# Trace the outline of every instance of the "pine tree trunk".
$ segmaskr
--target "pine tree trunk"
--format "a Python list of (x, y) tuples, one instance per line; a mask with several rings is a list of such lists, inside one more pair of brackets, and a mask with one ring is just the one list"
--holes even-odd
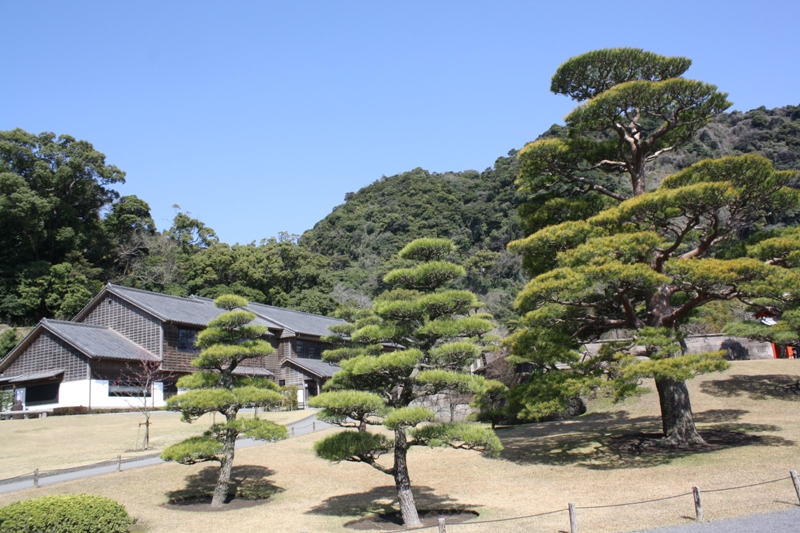
[(400, 507), (402, 517), (405, 527), (416, 527), (421, 525), (413, 495), (407, 466), (407, 447), (406, 430), (403, 428), (395, 430), (394, 467), (394, 476)]
[(664, 436), (663, 444), (680, 446), (691, 444), (700, 444), (705, 443), (697, 431), (694, 423), (688, 390), (684, 381), (678, 381), (670, 379), (655, 379), (660, 403)]
[(220, 471), (217, 483), (214, 492), (211, 504), (212, 507), (219, 506), (225, 503), (228, 495), (228, 487), (230, 480), (234, 456), (235, 444), (238, 432), (232, 429), (227, 429), (223, 451), (220, 463)]

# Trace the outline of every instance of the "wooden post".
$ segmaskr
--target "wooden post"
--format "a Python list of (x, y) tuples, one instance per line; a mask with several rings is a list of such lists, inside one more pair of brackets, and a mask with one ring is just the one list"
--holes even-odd
[(121, 455), (118, 454), (117, 459), (117, 472), (121, 472)]
[(33, 484), (34, 488), (39, 488), (39, 468), (34, 469), (33, 480)]
[(569, 509), (570, 529), (570, 533), (578, 533), (578, 526), (576, 508), (575, 503), (570, 502), (568, 505)]
[(447, 533), (446, 528), (446, 521), (445, 517), (440, 516), (439, 518), (438, 516), (438, 525), (439, 533)]
[(800, 478), (798, 478), (798, 474), (796, 470), (791, 470), (790, 473), (795, 490), (798, 497), (798, 500), (800, 500)]
[(696, 512), (696, 518), (698, 522), (703, 522), (704, 520), (703, 510), (701, 500), (699, 487), (695, 486), (693, 488), (693, 493)]

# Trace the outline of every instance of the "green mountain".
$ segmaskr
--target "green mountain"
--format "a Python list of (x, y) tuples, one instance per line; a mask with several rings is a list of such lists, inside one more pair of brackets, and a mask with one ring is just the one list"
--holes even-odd
[(300, 237), (300, 244), (332, 259), (338, 281), (348, 287), (371, 297), (382, 290), (382, 276), (398, 264), (390, 260), (405, 244), (418, 237), (444, 237), (454, 240), (458, 249), (457, 261), (468, 269), (467, 286), (487, 298), (490, 306), (499, 310), (508, 309), (513, 295), (523, 282), (519, 259), (506, 251), (506, 245), (521, 235), (517, 208), (523, 199), (518, 193), (514, 184), (517, 172), (516, 152), (512, 150), (507, 156), (498, 158), (493, 167), (480, 172), (474, 171), (432, 173), (419, 168), (391, 177), (384, 177), (355, 193), (347, 193), (345, 202)]
[[(333, 260), (339, 301), (357, 294), (372, 296), (382, 291), (382, 276), (397, 264), (390, 258), (414, 238), (431, 236), (451, 238), (457, 244), (459, 257), (454, 258), (468, 268), (468, 287), (482, 296), (490, 310), (502, 319), (514, 318), (510, 306), (517, 291), (525, 282), (520, 260), (506, 251), (507, 243), (524, 235), (518, 210), (528, 199), (518, 192), (515, 183), (517, 169), (516, 150), (511, 150), (508, 155), (497, 159), (494, 166), (481, 172), (473, 171), (434, 173), (418, 168), (395, 176), (385, 177), (354, 193), (348, 193), (343, 204), (301, 236), (300, 244)], [(778, 169), (800, 169), (800, 106), (788, 106), (769, 110), (763, 107), (743, 113), (738, 111), (722, 114), (700, 131), (694, 140), (673, 153), (664, 154), (648, 168), (653, 187), (668, 175), (705, 158), (756, 152), (770, 158)], [(563, 127), (555, 124), (542, 137), (563, 136)]]

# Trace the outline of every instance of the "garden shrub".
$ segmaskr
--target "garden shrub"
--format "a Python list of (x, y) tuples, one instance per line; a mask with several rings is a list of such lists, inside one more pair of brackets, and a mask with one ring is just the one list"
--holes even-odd
[(78, 415), (89, 414), (90, 409), (84, 406), (72, 406), (68, 407), (57, 407), (53, 409), (52, 416), (61, 416)]
[(0, 533), (121, 533), (130, 531), (132, 521), (124, 506), (109, 498), (86, 494), (49, 496), (19, 501), (0, 509)]

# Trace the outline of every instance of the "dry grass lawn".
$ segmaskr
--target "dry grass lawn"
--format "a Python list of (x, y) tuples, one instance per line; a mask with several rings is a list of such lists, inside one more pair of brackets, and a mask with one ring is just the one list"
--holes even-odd
[[(710, 490), (787, 477), (780, 482), (745, 489), (703, 494), (706, 520), (787, 508), (798, 503), (787, 471), (800, 468), (800, 396), (786, 394), (782, 386), (800, 380), (800, 360), (735, 362), (728, 372), (701, 377), (689, 383), (694, 410), (701, 430), (733, 431), (756, 437), (749, 445), (701, 453), (621, 455), (610, 446), (613, 437), (636, 431), (659, 431), (658, 402), (654, 393), (614, 406), (597, 402), (587, 415), (574, 420), (517, 427), (498, 431), (506, 448), (500, 459), (488, 459), (475, 452), (446, 449), (412, 449), (409, 458), (416, 499), (420, 508), (469, 508), (481, 513), (475, 521), (498, 520), (561, 510), (558, 514), (503, 522), (450, 525), (447, 530), (456, 533), (495, 532), (568, 532), (567, 503), (576, 502), (581, 532), (618, 532), (691, 522), (694, 514), (691, 496), (620, 508), (591, 509), (587, 507), (638, 501), (689, 493), (693, 485)], [(263, 504), (251, 508), (218, 512), (194, 512), (164, 507), (169, 494), (214, 477), (213, 466), (166, 464), (1, 496), (0, 505), (44, 494), (87, 492), (111, 497), (123, 503), (144, 530), (154, 532), (243, 531), (310, 532), (342, 531), (345, 522), (392, 506), (394, 494), (391, 478), (361, 464), (331, 464), (314, 457), (312, 444), (328, 431), (238, 451), (233, 476), (253, 480), (261, 479), (272, 486), (275, 494)], [(4, 451), (9, 449), (5, 434), (6, 423), (1, 423)]]
[[(151, 429), (150, 448), (144, 452), (135, 450), (141, 443), (143, 428), (138, 425), (145, 420), (141, 413), (102, 414), (52, 417), (38, 419), (0, 421), (0, 449), (2, 453), (0, 464), (0, 479), (29, 474), (37, 467), (42, 471), (67, 468), (114, 460), (119, 453), (124, 459), (155, 454), (172, 444), (192, 436), (199, 435), (212, 423), (210, 414), (191, 424), (180, 422), (180, 413), (164, 411), (154, 411), (151, 417)], [(284, 424), (312, 415), (307, 411), (258, 413), (260, 417)], [(251, 412), (245, 412), (243, 416), (251, 416)]]

